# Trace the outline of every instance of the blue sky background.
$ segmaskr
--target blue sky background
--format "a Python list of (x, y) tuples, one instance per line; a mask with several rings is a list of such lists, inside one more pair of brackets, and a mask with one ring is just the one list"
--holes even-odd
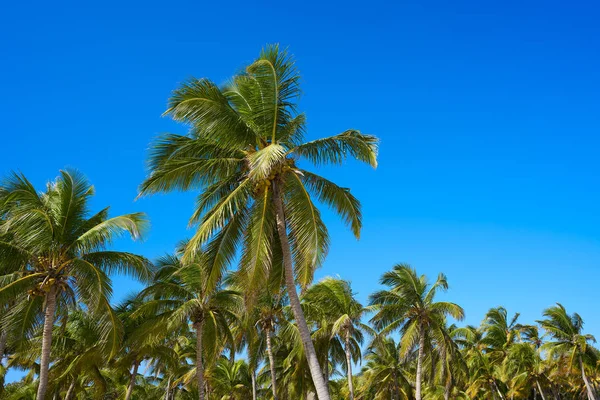
[[(361, 300), (377, 289), (379, 276), (398, 262), (407, 262), (433, 279), (442, 270), (448, 277), (452, 289), (444, 296), (466, 308), (467, 323), (478, 324), (489, 307), (501, 305), (522, 314), (522, 323), (540, 318), (542, 310), (558, 301), (585, 318), (587, 331), (600, 337), (597, 293), (600, 280), (599, 202), (600, 86), (600, 7), (597, 3), (550, 1), (512, 2), (455, 1), (451, 2), (297, 2), (101, 2), (9, 2), (0, 11), (0, 93), (1, 139), (0, 175), (18, 168), (40, 187), (66, 165), (82, 170), (96, 187), (95, 209), (111, 204), (113, 214), (145, 210), (153, 221), (145, 243), (118, 242), (117, 247), (153, 258), (171, 250), (177, 241), (191, 234), (186, 225), (193, 208), (193, 194), (171, 194), (133, 201), (144, 175), (148, 143), (163, 131), (183, 133), (185, 129), (161, 117), (171, 90), (189, 76), (208, 77), (220, 83), (256, 57), (264, 43), (280, 42), (295, 54), (304, 80), (301, 107), (307, 114), (310, 139), (355, 128), (381, 137), (380, 165), (377, 171), (351, 161), (342, 168), (326, 168), (318, 172), (351, 189), (362, 200), (364, 212), (363, 238), (358, 243), (332, 214), (325, 212), (332, 239), (330, 256), (317, 277), (337, 274), (351, 281)], [(114, 281), (116, 299), (138, 287), (125, 278)]]

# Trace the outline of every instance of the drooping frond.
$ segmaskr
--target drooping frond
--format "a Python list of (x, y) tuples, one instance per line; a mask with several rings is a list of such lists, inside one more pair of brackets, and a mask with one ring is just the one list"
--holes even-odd
[(290, 153), (306, 158), (317, 166), (328, 164), (340, 165), (349, 157), (353, 157), (370, 165), (373, 167), (377, 167), (377, 154), (378, 140), (375, 136), (363, 134), (356, 130), (349, 130), (337, 135), (304, 143), (290, 150)]

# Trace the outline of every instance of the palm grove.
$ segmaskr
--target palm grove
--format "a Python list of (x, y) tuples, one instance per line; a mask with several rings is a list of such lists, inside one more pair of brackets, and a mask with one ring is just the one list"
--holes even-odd
[[(207, 79), (190, 80), (174, 91), (165, 114), (189, 127), (187, 135), (166, 134), (151, 145), (148, 178), (140, 185), (140, 197), (172, 191), (192, 191), (199, 194), (191, 220), (195, 235), (153, 263), (139, 255), (112, 250), (111, 241), (120, 236), (142, 237), (149, 222), (141, 212), (111, 217), (107, 208), (94, 212), (88, 207), (95, 190), (82, 174), (66, 169), (43, 190), (36, 189), (24, 175), (15, 173), (3, 179), (0, 189), (0, 303), (3, 311), (0, 323), (1, 375), (9, 369), (24, 370), (23, 380), (1, 386), (1, 399), (209, 399), (399, 399), (595, 399), (600, 388), (600, 366), (593, 336), (584, 334), (582, 318), (559, 304), (547, 309), (533, 326), (522, 324), (502, 307), (490, 309), (480, 326), (456, 326), (465, 313), (458, 304), (438, 300), (435, 295), (449, 286), (442, 273), (434, 281), (399, 263), (381, 277), (382, 290), (372, 294), (368, 305), (360, 304), (347, 281), (330, 277), (313, 284), (314, 271), (324, 263), (330, 238), (317, 205), (330, 206), (358, 239), (361, 229), (360, 203), (348, 190), (304, 168), (308, 166), (341, 165), (350, 157), (376, 167), (378, 138), (353, 130), (313, 141), (305, 141), (305, 116), (296, 109), (300, 80), (292, 58), (277, 46), (267, 46), (257, 60), (220, 87)], [(146, 284), (144, 290), (116, 305), (111, 303), (111, 277), (114, 273), (127, 274)]]

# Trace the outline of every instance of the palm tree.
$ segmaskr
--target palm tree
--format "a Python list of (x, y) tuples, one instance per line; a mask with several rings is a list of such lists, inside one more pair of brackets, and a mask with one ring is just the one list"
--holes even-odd
[(400, 353), (400, 349), (393, 339), (383, 336), (376, 338), (366, 351), (365, 358), (365, 364), (363, 367), (363, 379), (361, 387), (358, 388), (361, 395), (360, 399), (378, 399), (407, 400), (413, 398), (412, 388), (408, 381), (406, 359)]
[(107, 244), (126, 231), (135, 239), (139, 238), (146, 225), (144, 214), (138, 213), (108, 218), (108, 207), (93, 215), (89, 214), (89, 204), (95, 190), (82, 175), (74, 171), (61, 171), (60, 176), (48, 185), (45, 192), (39, 194), (23, 174), (11, 174), (1, 185), (0, 203), (5, 211), (0, 244), (0, 265), (2, 269), (0, 280), (0, 303), (4, 304), (18, 298), (16, 305), (6, 317), (4, 327), (15, 338), (28, 338), (38, 325), (39, 315), (43, 312), (43, 335), (37, 400), (45, 399), (48, 383), (48, 374), (53, 328), (57, 312), (63, 315), (70, 306), (81, 302), (94, 313), (103, 327), (104, 342), (109, 353), (113, 354), (118, 350), (120, 326), (109, 303), (111, 292), (111, 281), (109, 275), (115, 272), (123, 272), (142, 280), (148, 280), (151, 275), (149, 263), (145, 258), (130, 253), (106, 250)]
[(489, 310), (486, 315), (482, 324), (482, 328), (485, 336), (482, 339), (481, 343), (485, 345), (486, 351), (491, 357), (494, 362), (500, 364), (504, 359), (510, 347), (519, 339), (521, 334), (527, 327), (517, 323), (520, 314), (516, 313), (509, 321), (507, 310), (503, 307), (497, 307)]
[(360, 345), (363, 341), (363, 333), (374, 334), (373, 329), (361, 322), (367, 311), (355, 298), (349, 282), (328, 277), (309, 288), (303, 296), (303, 301), (321, 310), (327, 325), (330, 327), (328, 331), (332, 337), (338, 337), (343, 346), (346, 362), (347, 381), (349, 389), (349, 399), (354, 400), (354, 393), (352, 377), (352, 363), (360, 360)]
[(204, 253), (197, 253), (192, 262), (185, 262), (176, 256), (164, 256), (156, 262), (157, 270), (154, 283), (140, 293), (139, 297), (144, 300), (143, 304), (133, 313), (133, 317), (144, 316), (154, 317), (157, 327), (162, 327), (166, 330), (181, 329), (182, 325), (187, 326), (190, 322), (196, 334), (196, 352), (195, 356), (196, 380), (198, 386), (199, 400), (205, 400), (205, 379), (204, 374), (205, 360), (216, 361), (217, 356), (223, 349), (226, 342), (231, 344), (233, 340), (230, 330), (230, 323), (236, 319), (235, 313), (239, 308), (241, 299), (238, 293), (231, 290), (223, 289), (219, 283), (215, 284), (207, 278), (207, 263), (208, 259)]
[(416, 346), (418, 347), (415, 399), (422, 400), (422, 370), (425, 346), (428, 338), (433, 335), (441, 336), (445, 326), (447, 315), (461, 321), (464, 316), (464, 311), (460, 306), (449, 302), (435, 302), (435, 296), (438, 290), (447, 290), (448, 286), (446, 278), (443, 274), (439, 275), (437, 280), (430, 286), (425, 275), (418, 276), (415, 270), (406, 264), (397, 264), (391, 271), (384, 274), (381, 279), (382, 284), (388, 286), (389, 290), (378, 291), (371, 295), (371, 303), (376, 313), (372, 319), (376, 329), (382, 329), (385, 334), (399, 329), (402, 333), (401, 348), (401, 354), (405, 355)]
[(311, 282), (314, 270), (322, 264), (328, 249), (328, 233), (314, 200), (318, 200), (332, 207), (351, 228), (356, 237), (360, 235), (361, 217), (359, 202), (347, 189), (299, 167), (300, 158), (317, 165), (339, 164), (350, 156), (376, 167), (377, 138), (350, 129), (338, 135), (304, 142), (305, 116), (296, 112), (296, 102), (300, 93), (299, 76), (292, 58), (277, 46), (268, 46), (256, 61), (221, 88), (207, 79), (191, 80), (173, 93), (166, 114), (192, 127), (188, 135), (166, 135), (154, 144), (150, 162), (151, 174), (141, 186), (141, 195), (177, 190), (203, 190), (190, 222), (199, 226), (189, 245), (185, 257), (192, 257), (205, 244), (212, 260), (210, 279), (217, 282), (227, 265), (232, 262), (238, 249), (242, 247), (241, 268), (249, 272), (248, 288), (260, 287), (269, 273), (274, 259), (283, 258), (286, 287), (319, 399), (328, 400), (329, 396), (297, 294), (296, 283), (304, 287)]
[(245, 360), (241, 360), (233, 361), (222, 355), (212, 367), (210, 371), (210, 376), (211, 386), (214, 390), (216, 397), (221, 400), (247, 400), (251, 398), (252, 394), (252, 379), (248, 364)]
[(576, 313), (569, 315), (563, 305), (558, 304), (543, 311), (544, 320), (538, 321), (541, 326), (553, 340), (546, 343), (541, 348), (548, 351), (550, 357), (561, 356), (569, 356), (571, 370), (574, 362), (578, 362), (582, 378), (586, 388), (588, 399), (592, 400), (596, 399), (594, 390), (591, 385), (586, 374), (585, 367), (585, 362), (590, 362), (595, 365), (597, 361), (597, 354), (589, 342), (595, 342), (594, 336), (587, 334), (583, 334), (583, 319)]

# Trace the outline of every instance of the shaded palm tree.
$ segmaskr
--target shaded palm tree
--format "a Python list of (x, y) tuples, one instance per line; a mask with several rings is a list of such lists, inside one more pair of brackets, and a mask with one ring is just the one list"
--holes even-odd
[(69, 307), (81, 302), (93, 313), (102, 326), (103, 342), (109, 355), (118, 351), (121, 327), (109, 303), (111, 288), (110, 273), (123, 272), (142, 280), (148, 280), (151, 275), (149, 263), (145, 258), (130, 253), (105, 250), (111, 241), (126, 231), (135, 239), (139, 238), (146, 225), (146, 219), (142, 213), (130, 214), (108, 218), (108, 207), (90, 216), (89, 204), (95, 190), (82, 175), (74, 171), (62, 171), (55, 181), (48, 184), (45, 192), (38, 192), (24, 175), (12, 174), (1, 183), (0, 202), (4, 211), (0, 245), (0, 304), (19, 299), (4, 320), (4, 328), (12, 338), (27, 339), (39, 325), (43, 323), (39, 380), (37, 400), (46, 399), (53, 329), (57, 314), (64, 316)]
[(384, 274), (381, 279), (381, 283), (391, 289), (376, 292), (370, 296), (372, 308), (376, 313), (372, 318), (375, 328), (382, 330), (383, 335), (396, 330), (401, 330), (402, 338), (400, 344), (403, 357), (416, 346), (418, 350), (417, 361), (415, 399), (422, 400), (422, 371), (425, 347), (428, 340), (432, 335), (441, 336), (446, 324), (446, 316), (451, 316), (458, 320), (462, 320), (464, 313), (462, 308), (454, 303), (446, 302), (435, 302), (435, 295), (440, 290), (447, 290), (448, 286), (446, 278), (443, 274), (439, 275), (437, 280), (432, 284), (428, 283), (426, 276), (418, 276), (415, 270), (406, 264), (397, 264), (391, 271)]
[(585, 364), (588, 363), (594, 365), (598, 362), (598, 357), (597, 353), (589, 343), (595, 342), (594, 336), (583, 333), (583, 319), (576, 313), (568, 314), (564, 306), (558, 304), (543, 311), (544, 320), (538, 321), (541, 326), (552, 339), (541, 347), (549, 352), (550, 357), (554, 357), (567, 356), (570, 361), (570, 369), (572, 369), (575, 362), (579, 364), (581, 376), (586, 388), (587, 395), (589, 400), (595, 400), (595, 392), (587, 376), (585, 369)]
[(339, 164), (350, 156), (376, 167), (377, 138), (351, 129), (335, 136), (311, 141), (304, 141), (305, 115), (297, 113), (296, 104), (299, 94), (299, 76), (292, 58), (277, 46), (268, 46), (256, 61), (220, 88), (208, 79), (190, 80), (172, 94), (167, 114), (191, 127), (189, 135), (165, 135), (154, 144), (150, 161), (151, 174), (140, 187), (143, 195), (174, 190), (203, 190), (190, 222), (199, 226), (188, 247), (187, 257), (192, 257), (205, 244), (213, 262), (208, 279), (217, 282), (227, 266), (234, 258), (237, 250), (242, 247), (241, 268), (248, 271), (248, 288), (256, 288), (263, 284), (270, 271), (273, 259), (282, 257), (285, 270), (285, 282), (295, 321), (298, 325), (319, 400), (328, 400), (329, 396), (299, 300), (296, 283), (304, 287), (311, 282), (314, 270), (321, 265), (327, 253), (329, 241), (327, 229), (314, 202), (318, 200), (328, 205), (340, 215), (358, 238), (361, 227), (360, 203), (349, 191), (322, 177), (300, 167), (298, 161), (302, 159), (317, 165)]
[(238, 292), (222, 288), (218, 282), (215, 284), (207, 278), (207, 258), (205, 254), (197, 253), (192, 262), (183, 262), (178, 256), (165, 256), (159, 259), (156, 264), (157, 270), (155, 280), (152, 285), (142, 291), (138, 296), (144, 303), (133, 313), (134, 317), (149, 316), (155, 321), (155, 327), (163, 327), (165, 331), (176, 329), (191, 324), (196, 336), (195, 368), (199, 399), (204, 400), (205, 396), (205, 379), (204, 374), (205, 360), (215, 361), (227, 342), (232, 346), (233, 340), (230, 330), (230, 323), (236, 319), (236, 312), (239, 308), (241, 299)]

